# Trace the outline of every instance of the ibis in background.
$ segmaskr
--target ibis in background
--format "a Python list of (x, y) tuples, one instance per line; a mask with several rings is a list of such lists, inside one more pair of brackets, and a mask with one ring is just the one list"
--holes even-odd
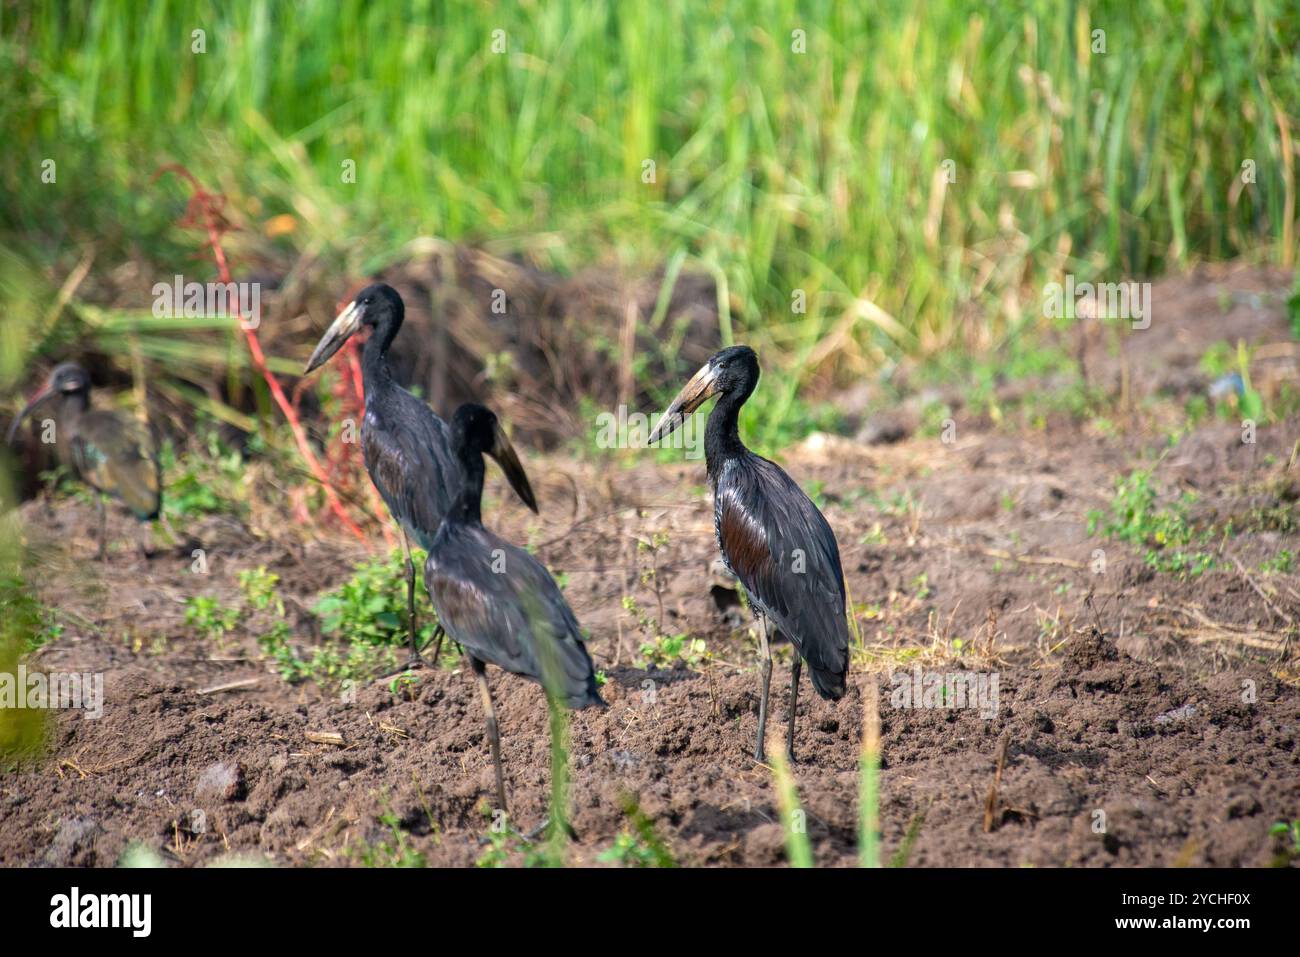
[(483, 527), (480, 513), (486, 454), (494, 457), (521, 498), (536, 512), (528, 480), (509, 441), (492, 411), (480, 405), (466, 404), (458, 407), (452, 422), (452, 445), (463, 475), (463, 484), (429, 549), (425, 569), (425, 585), (448, 635), (463, 647), (476, 678), (484, 710), (500, 809), (508, 814), (499, 733), (486, 673), (487, 662), (541, 683), (550, 701), (575, 709), (606, 706), (598, 692), (593, 663), (584, 644), (577, 619), (551, 575), (535, 557)]
[(714, 530), (724, 560), (743, 585), (762, 622), (760, 707), (755, 759), (763, 761), (772, 659), (767, 629), (769, 619), (789, 638), (794, 648), (786, 747), (789, 758), (794, 761), (795, 711), (802, 665), (806, 660), (814, 689), (825, 699), (838, 700), (845, 694), (849, 662), (845, 583), (836, 539), (823, 514), (781, 467), (747, 449), (738, 435), (738, 412), (754, 390), (759, 377), (759, 362), (753, 350), (743, 344), (718, 351), (689, 381), (671, 403), (649, 437), (651, 444), (668, 436), (711, 396), (719, 396), (705, 428), (705, 454), (709, 479), (714, 491)]
[[(412, 538), (427, 552), (446, 513), (462, 487), (460, 467), (452, 451), (448, 426), (427, 404), (394, 381), (386, 356), (404, 320), (404, 303), (396, 290), (384, 283), (366, 286), (336, 318), (313, 351), (303, 374), (310, 374), (333, 356), (351, 336), (364, 327), (371, 331), (361, 353), (365, 404), (361, 436), (365, 466), (372, 481), (400, 528), (406, 567), (410, 653), (407, 668), (424, 664), (418, 648), (415, 606), (415, 569), (409, 544)], [(442, 623), (435, 634), (435, 664), (441, 647)]]
[(54, 418), (42, 428), (42, 441), (53, 441), (58, 459), (95, 492), (99, 514), (99, 535), (98, 558), (106, 558), (106, 521), (104, 496), (115, 497), (128, 507), (140, 521), (149, 521), (159, 517), (161, 505), (161, 478), (157, 445), (151, 430), (136, 419), (111, 411), (91, 409), (90, 404), (91, 381), (88, 373), (76, 363), (63, 363), (54, 368), (43, 386), (13, 421), (5, 440), (11, 444), (21, 422), (37, 408), (52, 400), (57, 402)]

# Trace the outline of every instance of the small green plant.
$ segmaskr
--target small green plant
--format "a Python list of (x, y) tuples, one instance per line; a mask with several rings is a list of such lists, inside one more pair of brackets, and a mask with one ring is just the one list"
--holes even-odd
[(616, 838), (614, 844), (597, 857), (598, 861), (617, 864), (624, 867), (649, 868), (672, 868), (678, 865), (667, 845), (659, 835), (652, 820), (642, 811), (636, 798), (630, 794), (624, 794), (622, 798), (623, 811), (629, 820), (630, 829), (622, 831)]
[(1274, 866), (1285, 867), (1292, 866), (1295, 862), (1300, 861), (1300, 820), (1275, 822), (1269, 829), (1269, 834), (1274, 838), (1276, 847), (1273, 862)]
[(1290, 574), (1294, 567), (1294, 554), (1288, 550), (1281, 550), (1277, 556), (1260, 562), (1259, 569), (1262, 574)]
[(240, 609), (224, 606), (215, 598), (210, 596), (196, 595), (187, 599), (185, 609), (185, 623), (196, 629), (202, 637), (213, 642), (223, 649), (226, 645), (229, 635), (238, 627), (241, 616)]
[(626, 830), (617, 835), (613, 844), (597, 856), (598, 862), (613, 863), (626, 867), (656, 867), (654, 852), (641, 844), (637, 838)]
[(638, 663), (640, 667), (669, 667), (680, 658), (690, 667), (696, 667), (705, 661), (708, 656), (707, 644), (703, 639), (693, 638), (685, 634), (661, 635), (651, 641), (642, 643), (639, 649), (640, 657)]
[(940, 436), (952, 418), (952, 410), (947, 404), (937, 401), (933, 401), (926, 404), (922, 411), (918, 432), (922, 437), (932, 438)]
[(873, 523), (872, 528), (859, 539), (859, 543), (867, 545), (880, 546), (889, 545), (889, 540), (883, 530), (881, 523), (877, 521)]
[(389, 831), (388, 836), (374, 843), (364, 841), (349, 847), (349, 853), (360, 866), (371, 868), (423, 868), (428, 865), (425, 856), (412, 847), (408, 836), (401, 826), (399, 817), (394, 813), (385, 797), (381, 799), (381, 812), (375, 819)]
[(622, 600), (623, 608), (634, 617), (645, 638), (638, 648), (637, 667), (671, 667), (679, 658), (690, 667), (697, 667), (707, 662), (710, 656), (707, 644), (704, 640), (682, 633), (671, 635), (663, 633), (658, 629), (660, 621), (649, 615), (632, 596), (624, 596)]
[(284, 605), (278, 594), (279, 575), (269, 572), (263, 564), (257, 568), (240, 570), (237, 577), (241, 591), (249, 605), (256, 610), (272, 610), (278, 615), (284, 615)]
[(925, 820), (926, 812), (922, 811), (914, 815), (909, 824), (903, 839), (889, 861), (889, 867), (894, 868), (901, 868), (907, 866), (915, 843)]
[(1096, 534), (1099, 530), (1108, 537), (1143, 547), (1145, 562), (1156, 570), (1185, 575), (1198, 575), (1217, 564), (1217, 555), (1207, 550), (1189, 549), (1188, 546), (1207, 545), (1213, 536), (1213, 529), (1196, 529), (1188, 515), (1196, 496), (1186, 492), (1169, 505), (1161, 507), (1150, 470), (1139, 469), (1116, 480), (1115, 493), (1108, 512), (1093, 509), (1088, 516), (1088, 534)]
[[(475, 861), (476, 866), (482, 868), (499, 868), (505, 866), (511, 854), (521, 843), (513, 830), (508, 827), (491, 826), (485, 836), (486, 848)], [(491, 818), (491, 811), (484, 806), (485, 815)]]
[(163, 496), (163, 509), (168, 518), (183, 519), (212, 514), (223, 514), (244, 517), (247, 513), (246, 481), (248, 477), (246, 463), (239, 450), (229, 448), (222, 442), (215, 426), (208, 424), (192, 441), (192, 447), (180, 451), (170, 442), (163, 443), (159, 451), (159, 463), (166, 483)]
[[(362, 644), (382, 648), (397, 648), (407, 643), (405, 560), (400, 550), (395, 550), (387, 559), (364, 563), (358, 567), (350, 580), (317, 601), (313, 609), (319, 617), (322, 634), (328, 637), (340, 636), (352, 644)], [(423, 553), (413, 549), (412, 556), (417, 570), (416, 593), (416, 611), (419, 625), (419, 639), (421, 646), (430, 640), (437, 623), (436, 614), (422, 584)], [(456, 657), (445, 641), (441, 660)]]

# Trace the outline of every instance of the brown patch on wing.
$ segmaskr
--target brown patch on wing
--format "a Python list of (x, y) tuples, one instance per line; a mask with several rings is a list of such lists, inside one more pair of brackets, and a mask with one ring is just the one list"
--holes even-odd
[(747, 586), (771, 574), (773, 562), (765, 534), (752, 522), (741, 508), (729, 503), (724, 508), (720, 525), (720, 535), (723, 548), (734, 571)]
[(161, 502), (160, 476), (156, 456), (156, 447), (149, 429), (137, 421), (105, 412), (91, 412), (83, 421), (79, 434), (73, 441), (74, 453), (78, 468), (86, 482), (100, 491), (116, 495), (141, 519), (152, 518), (158, 513)]
[(365, 443), (367, 463), (375, 484), (398, 501), (405, 500), (406, 486), (406, 475), (400, 452), (388, 449), (368, 436)]
[(454, 577), (435, 574), (428, 583), (441, 620), (454, 636), (458, 633), (466, 638), (485, 636), (490, 630), (490, 617), (487, 597), (473, 584)]
[(160, 494), (157, 468), (153, 462), (143, 457), (126, 460), (108, 460), (104, 467), (111, 489), (116, 492), (127, 506), (140, 517), (148, 517), (156, 515), (160, 507)]

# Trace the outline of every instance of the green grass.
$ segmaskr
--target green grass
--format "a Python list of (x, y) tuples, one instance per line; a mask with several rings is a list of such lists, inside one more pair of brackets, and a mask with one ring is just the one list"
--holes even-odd
[[(397, 647), (408, 641), (405, 560), (399, 548), (384, 559), (366, 562), (358, 566), (350, 579), (317, 601), (313, 609), (320, 618), (322, 634), (330, 638), (376, 646)], [(412, 556), (416, 569), (415, 607), (418, 621), (419, 641), (422, 646), (430, 640), (437, 624), (437, 617), (423, 585), (424, 552), (413, 548)], [(443, 655), (455, 656), (454, 648), (444, 641)]]
[(619, 834), (612, 845), (596, 857), (598, 861), (626, 867), (645, 868), (672, 868), (678, 866), (670, 848), (658, 832), (652, 819), (642, 810), (635, 796), (629, 793), (622, 796), (622, 806), (630, 826)]
[[(23, 553), (16, 514), (11, 510), (9, 484), (5, 475), (0, 472), (0, 672), (15, 694), (24, 694), (26, 689), (17, 685), (18, 668), (30, 653), (56, 635), (59, 628), (49, 612), (29, 590), (24, 574)], [(39, 756), (45, 746), (51, 727), (48, 712), (42, 709), (22, 707), (0, 707), (0, 773), (15, 764)]]
[[(649, 6), (589, 0), (498, 6), (472, 2), (313, 0), (296, 5), (159, 2), (143, 12), (122, 0), (105, 0), (72, 17), (56, 4), (0, 12), (0, 120), (10, 160), (0, 171), (0, 246), (12, 247), (0, 271), (37, 278), (27, 290), (10, 283), (4, 307), (53, 297), (44, 275), (65, 276), (93, 239), (99, 270), (144, 255), (160, 275), (191, 264), (199, 239), (172, 226), (185, 202), (178, 182), (149, 182), (160, 163), (178, 159), (230, 197), (235, 252), (316, 250), (354, 277), (402, 257), (405, 242), (421, 234), (481, 243), (564, 274), (604, 258), (704, 272), (717, 279), (723, 340), (748, 338), (788, 374), (769, 378), (745, 412), (756, 446), (781, 445), (807, 415), (799, 391), (832, 370), (845, 379), (887, 366), (900, 354), (981, 351), (1042, 329), (1041, 284), (1065, 272), (1108, 281), (1250, 252), (1284, 261), (1294, 250), (1294, 159), (1282, 153), (1300, 101), (1300, 18), (1285, 0), (1156, 0), (1152, 3), (838, 4), (825, 0), (670, 0)], [(42, 328), (35, 346), (50, 356), (89, 336), (109, 353), (143, 341), (153, 362), (202, 363), (168, 335), (147, 335), (129, 315), (93, 328)], [(287, 213), (293, 231), (267, 238), (265, 223)], [(1256, 164), (1256, 183), (1234, 193), (1245, 160)], [(191, 53), (191, 30), (206, 30), (206, 53)], [(43, 160), (57, 161), (57, 182), (39, 181)], [(793, 51), (792, 31), (805, 31), (806, 53)], [(496, 29), (505, 31), (506, 53), (490, 49)], [(1105, 53), (1094, 52), (1093, 30), (1105, 29)], [(344, 162), (356, 162), (355, 183), (343, 179)]]
[(1151, 470), (1138, 469), (1116, 480), (1114, 497), (1107, 511), (1093, 510), (1088, 516), (1088, 535), (1102, 533), (1108, 537), (1138, 546), (1142, 549), (1146, 563), (1159, 571), (1188, 575), (1197, 575), (1216, 566), (1219, 557), (1207, 548), (1214, 537), (1214, 528), (1197, 527), (1189, 515), (1196, 496), (1185, 492), (1167, 504), (1161, 504)]
[(814, 866), (814, 858), (806, 824), (807, 817), (799, 802), (796, 784), (784, 750), (784, 743), (775, 743), (768, 756), (773, 772), (773, 782), (782, 826), (786, 839), (787, 860), (792, 868), (810, 868)]
[[(186, 624), (222, 649), (239, 633), (254, 635), (262, 654), (274, 664), (284, 680), (293, 683), (313, 680), (330, 694), (368, 680), (396, 664), (397, 656), (407, 645), (405, 565), (400, 551), (394, 551), (388, 558), (362, 563), (349, 580), (320, 598), (315, 605), (323, 641), (305, 645), (286, 620), (284, 603), (279, 594), (279, 577), (262, 566), (239, 570), (240, 601), (229, 605), (210, 595), (194, 595), (186, 600)], [(428, 642), (436, 625), (436, 616), (426, 594), (416, 585), (421, 642)], [(445, 641), (440, 662), (450, 666), (458, 657), (453, 645)], [(411, 685), (412, 679), (397, 677), (389, 687), (397, 694)]]
[(349, 857), (359, 866), (370, 868), (425, 868), (428, 862), (422, 853), (414, 849), (398, 815), (393, 811), (386, 794), (380, 797), (381, 812), (375, 819), (387, 832), (386, 836), (374, 842), (362, 840), (348, 848)]

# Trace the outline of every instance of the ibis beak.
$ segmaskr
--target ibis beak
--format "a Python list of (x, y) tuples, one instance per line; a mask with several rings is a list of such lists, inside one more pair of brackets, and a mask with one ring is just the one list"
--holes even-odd
[(354, 301), (339, 314), (321, 339), (309, 359), (303, 374), (309, 374), (329, 360), (360, 327), (364, 309)]
[(11, 444), (21, 424), (33, 410), (52, 397), (56, 392), (48, 382), (27, 404), (14, 419), (6, 435), (6, 444)]
[(661, 440), (669, 435), (682, 425), (686, 416), (692, 413), (717, 391), (717, 369), (710, 364), (705, 364), (684, 386), (663, 414), (647, 440), (647, 444), (652, 444)]
[(512, 487), (526, 506), (537, 514), (539, 510), (527, 476), (513, 447), (499, 423), (494, 428), (494, 443), (488, 454), (497, 461)]

